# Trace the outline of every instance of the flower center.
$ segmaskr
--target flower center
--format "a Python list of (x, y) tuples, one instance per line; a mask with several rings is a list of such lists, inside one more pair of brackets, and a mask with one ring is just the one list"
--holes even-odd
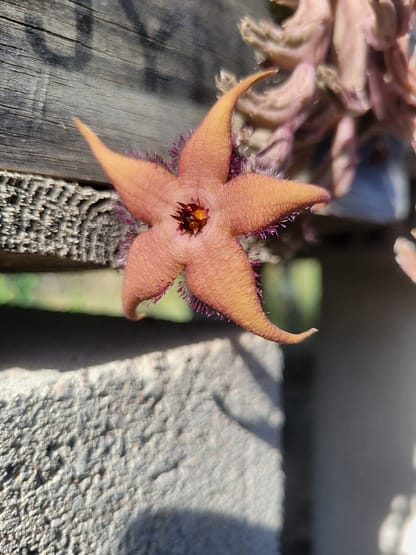
[(209, 210), (200, 205), (199, 199), (196, 200), (192, 199), (190, 203), (186, 203), (178, 202), (176, 212), (172, 216), (179, 224), (177, 230), (181, 231), (182, 234), (187, 233), (191, 235), (195, 235), (202, 231), (202, 229), (206, 224), (209, 218), (208, 214)]

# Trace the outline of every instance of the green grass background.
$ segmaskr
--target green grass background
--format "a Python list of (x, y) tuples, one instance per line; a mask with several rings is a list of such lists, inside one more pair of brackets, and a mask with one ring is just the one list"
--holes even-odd
[[(0, 304), (5, 304), (58, 311), (121, 316), (122, 312), (120, 300), (122, 281), (122, 273), (115, 270), (95, 270), (81, 272), (0, 274)], [(270, 319), (281, 326), (296, 332), (318, 324), (321, 293), (321, 273), (319, 263), (313, 259), (299, 259), (287, 264), (264, 264), (262, 268), (262, 279), (264, 307)], [(177, 294), (176, 287), (172, 286), (158, 303), (144, 303), (139, 309), (151, 317), (180, 322), (191, 321), (193, 314), (187, 303)]]

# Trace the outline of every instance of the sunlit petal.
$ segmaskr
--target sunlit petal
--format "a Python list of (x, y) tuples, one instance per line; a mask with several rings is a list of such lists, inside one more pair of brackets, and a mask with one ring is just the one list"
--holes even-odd
[(137, 218), (146, 223), (154, 223), (158, 221), (166, 206), (166, 191), (169, 189), (173, 190), (180, 187), (176, 177), (159, 164), (122, 155), (111, 150), (100, 140), (96, 134), (78, 119), (73, 120), (88, 143), (91, 149), (130, 212)]
[(230, 158), (232, 149), (231, 132), (231, 118), (234, 107), (239, 97), (251, 86), (259, 80), (275, 74), (275, 70), (261, 72), (251, 75), (238, 83), (217, 101), (184, 147), (179, 160), (179, 175), (184, 181), (197, 187), (202, 186), (206, 189), (215, 189), (220, 183), (224, 183), (228, 177)]
[(162, 228), (154, 227), (138, 235), (130, 247), (125, 272), (122, 297), (123, 309), (127, 317), (135, 320), (135, 311), (138, 304), (143, 301), (157, 296), (163, 292), (183, 270), (183, 266), (172, 242), (168, 241)]
[(268, 320), (259, 301), (253, 272), (247, 256), (237, 241), (229, 236), (223, 234), (211, 240), (200, 241), (198, 250), (193, 254), (191, 261), (187, 264), (185, 272), (186, 281), (193, 294), (205, 303), (239, 325), (256, 334), (270, 340), (282, 343), (297, 343), (314, 333), (316, 329), (312, 329), (300, 334), (293, 334), (280, 329)]
[(308, 207), (329, 201), (329, 193), (321, 187), (299, 183), (287, 180), (279, 179), (256, 173), (248, 173), (234, 178), (222, 188), (220, 198), (221, 205), (227, 212), (227, 220), (232, 234), (244, 234), (258, 230), (291, 214)]

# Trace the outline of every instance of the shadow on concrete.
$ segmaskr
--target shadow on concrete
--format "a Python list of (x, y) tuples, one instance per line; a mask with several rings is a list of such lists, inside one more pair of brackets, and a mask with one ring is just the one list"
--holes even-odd
[(138, 322), (132, 322), (120, 317), (114, 317), (54, 312), (23, 308), (0, 306), (0, 370), (15, 367), (23, 367), (30, 370), (49, 368), (57, 368), (63, 371), (73, 370), (119, 359), (124, 359), (154, 351), (186, 345), (217, 338), (237, 336), (241, 330), (232, 324), (215, 321), (181, 324), (148, 319)]
[(121, 555), (264, 555), (270, 555), (278, 553), (278, 531), (257, 525), (248, 524), (243, 520), (218, 513), (208, 512), (180, 511), (167, 509), (154, 512), (144, 512), (138, 515), (130, 525), (124, 537), (121, 541), (117, 553)]
[[(257, 385), (268, 397), (275, 407), (281, 409), (281, 401), (279, 391), (281, 379), (271, 376), (264, 364), (241, 344), (238, 340), (236, 335), (229, 338), (235, 351), (239, 354), (255, 380)], [(271, 447), (280, 449), (280, 444), (279, 440), (281, 433), (281, 424), (274, 426), (263, 420), (258, 420), (254, 421), (234, 414), (227, 406), (223, 399), (218, 395), (214, 393), (214, 400), (221, 411), (229, 418), (248, 431), (267, 443)]]

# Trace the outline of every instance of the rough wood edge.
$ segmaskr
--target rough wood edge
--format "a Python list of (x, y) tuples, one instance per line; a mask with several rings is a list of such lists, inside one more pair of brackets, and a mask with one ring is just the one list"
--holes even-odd
[(113, 190), (97, 190), (91, 185), (81, 185), (76, 181), (68, 181), (45, 176), (0, 170), (0, 271), (36, 271), (48, 269), (64, 270), (66, 269), (100, 267), (120, 267), (120, 249), (129, 227), (118, 215), (118, 197)]

